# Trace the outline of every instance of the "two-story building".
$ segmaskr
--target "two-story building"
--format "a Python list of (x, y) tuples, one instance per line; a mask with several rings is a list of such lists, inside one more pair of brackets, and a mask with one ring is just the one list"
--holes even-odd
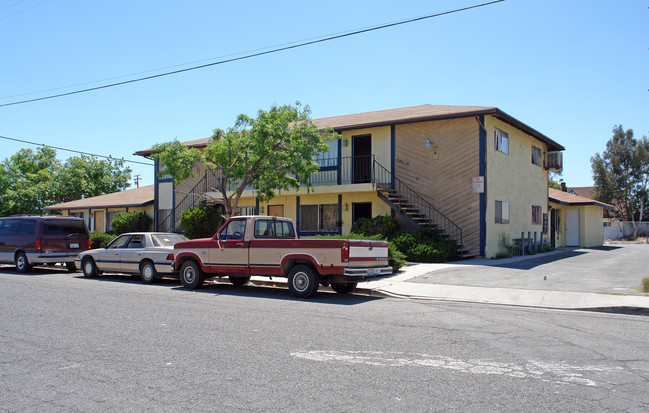
[[(470, 254), (491, 257), (500, 251), (499, 239), (505, 234), (511, 239), (520, 238), (520, 233), (548, 233), (548, 170), (561, 168), (561, 152), (565, 147), (495, 107), (422, 105), (412, 107), (314, 119), (316, 125), (323, 128), (329, 126), (342, 135), (341, 139), (330, 144), (329, 150), (317, 158), (322, 169), (310, 179), (314, 187), (282, 191), (267, 203), (258, 203), (253, 189), (244, 192), (239, 204), (241, 214), (261, 214), (291, 217), (295, 220), (300, 234), (304, 236), (332, 233), (348, 233), (354, 221), (360, 218), (388, 214), (396, 216), (404, 225), (416, 228), (425, 225), (435, 225), (460, 243)], [(171, 177), (155, 179), (157, 230), (169, 230), (177, 227), (181, 211), (198, 204), (205, 194), (210, 199), (210, 181), (218, 178), (202, 165), (195, 165), (195, 177), (175, 186)], [(209, 138), (184, 143), (188, 146), (202, 148), (209, 142)], [(155, 152), (149, 148), (135, 153), (146, 158)]]

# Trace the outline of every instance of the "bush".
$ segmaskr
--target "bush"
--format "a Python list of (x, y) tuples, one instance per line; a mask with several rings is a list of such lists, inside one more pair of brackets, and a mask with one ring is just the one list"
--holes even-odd
[(642, 281), (642, 291), (645, 293), (649, 293), (649, 278), (644, 278)]
[(219, 208), (210, 206), (205, 206), (183, 211), (181, 214), (180, 223), (184, 231), (184, 235), (191, 239), (202, 238), (209, 238), (214, 235), (222, 223), (223, 219)]
[(124, 213), (118, 213), (111, 222), (111, 226), (115, 234), (120, 234), (130, 232), (141, 232), (150, 231), (153, 220), (146, 212), (128, 212)]
[(373, 235), (380, 235), (384, 239), (390, 239), (399, 231), (400, 227), (398, 220), (390, 215), (385, 215), (383, 216), (377, 216), (371, 219), (365, 218), (361, 218), (355, 221), (351, 228), (351, 232), (370, 236)]
[(117, 236), (101, 232), (92, 231), (89, 235), (90, 235), (91, 248), (101, 248), (103, 244), (107, 244), (111, 242)]

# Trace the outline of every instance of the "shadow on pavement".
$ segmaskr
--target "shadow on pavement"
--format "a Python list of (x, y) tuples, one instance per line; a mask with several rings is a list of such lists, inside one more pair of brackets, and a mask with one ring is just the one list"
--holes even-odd
[(201, 288), (194, 290), (185, 289), (180, 283), (178, 279), (168, 278), (161, 279), (152, 284), (144, 284), (138, 276), (114, 274), (103, 274), (95, 278), (86, 278), (81, 274), (76, 274), (77, 278), (81, 278), (90, 281), (106, 282), (139, 285), (146, 287), (151, 285), (158, 286), (168, 286), (175, 290), (205, 294), (274, 299), (288, 301), (296, 301), (338, 305), (355, 305), (381, 299), (381, 297), (375, 297), (357, 293), (347, 294), (339, 294), (321, 287), (314, 297), (306, 299), (301, 299), (291, 296), (286, 286), (281, 283), (274, 287), (271, 282), (260, 285), (250, 284), (239, 287), (233, 285), (226, 281), (208, 281)]
[(604, 307), (600, 308), (580, 308), (579, 311), (585, 311), (603, 313), (619, 314), (624, 315), (649, 316), (649, 308), (627, 307)]
[(242, 297), (249, 297), (287, 301), (296, 301), (306, 303), (310, 303), (340, 305), (348, 306), (361, 304), (382, 299), (381, 297), (375, 297), (359, 294), (340, 294), (326, 290), (321, 286), (316, 295), (310, 298), (302, 299), (291, 296), (287, 288), (282, 286), (275, 287), (266, 285), (261, 286), (252, 284), (239, 287), (226, 283), (211, 283), (195, 290), (188, 290), (181, 286), (174, 287), (174, 289), (181, 290), (186, 292), (191, 291), (202, 294), (223, 295)]

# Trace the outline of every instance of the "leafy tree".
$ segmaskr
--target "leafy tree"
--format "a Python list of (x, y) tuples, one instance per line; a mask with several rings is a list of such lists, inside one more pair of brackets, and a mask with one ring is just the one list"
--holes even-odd
[(645, 136), (639, 140), (635, 139), (631, 128), (625, 131), (621, 125), (613, 127), (613, 135), (606, 145), (606, 149), (602, 154), (596, 153), (591, 159), (593, 177), (595, 185), (594, 194), (596, 199), (611, 204), (615, 207), (615, 214), (619, 219), (633, 222), (637, 219), (641, 221), (645, 218), (645, 210), (648, 204), (649, 176), (649, 139)]
[[(216, 172), (221, 178), (213, 189), (220, 194), (219, 202), (223, 204), (225, 216), (234, 216), (241, 195), (247, 186), (254, 185), (259, 201), (268, 200), (275, 196), (275, 190), (289, 188), (298, 188), (302, 185), (310, 186), (309, 178), (319, 170), (319, 165), (312, 159), (318, 154), (326, 150), (328, 141), (339, 138), (338, 134), (329, 129), (321, 131), (310, 121), (310, 108), (297, 102), (294, 106), (273, 106), (267, 111), (259, 110), (255, 119), (242, 114), (238, 116), (234, 125), (226, 130), (216, 129), (210, 142), (203, 151), (186, 147), (177, 141), (155, 145), (156, 157), (166, 169), (160, 174), (171, 175), (177, 184), (194, 175), (192, 169), (196, 162), (201, 162)], [(227, 188), (234, 188), (231, 192)]]
[(116, 192), (123, 190), (130, 186), (131, 168), (124, 166), (124, 160), (111, 158), (102, 160), (85, 155), (78, 157), (71, 157), (62, 166), (60, 171), (56, 176), (55, 183), (57, 191), (57, 202), (64, 202)]
[(0, 216), (19, 214), (41, 214), (43, 207), (54, 204), (118, 191), (129, 187), (131, 168), (123, 168), (124, 161), (115, 159), (99, 160), (93, 157), (84, 156), (69, 158), (63, 165), (56, 157), (56, 151), (48, 147), (42, 147), (34, 151), (30, 149), (22, 149), (0, 164)]
[(6, 216), (16, 214), (39, 214), (44, 206), (51, 205), (57, 201), (55, 188), (52, 184), (52, 177), (60, 170), (61, 164), (56, 158), (56, 151), (50, 147), (37, 148), (36, 153), (30, 149), (22, 149), (0, 165), (0, 216)]

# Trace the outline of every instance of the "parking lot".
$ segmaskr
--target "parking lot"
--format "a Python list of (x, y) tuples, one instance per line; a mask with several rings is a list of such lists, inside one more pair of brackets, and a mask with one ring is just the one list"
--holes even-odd
[(649, 277), (649, 244), (615, 244), (596, 248), (564, 249), (525, 258), (521, 257), (501, 260), (473, 260), (455, 263), (450, 266), (413, 279), (408, 282), (464, 286), (592, 293), (623, 294), (641, 294), (641, 279)]

